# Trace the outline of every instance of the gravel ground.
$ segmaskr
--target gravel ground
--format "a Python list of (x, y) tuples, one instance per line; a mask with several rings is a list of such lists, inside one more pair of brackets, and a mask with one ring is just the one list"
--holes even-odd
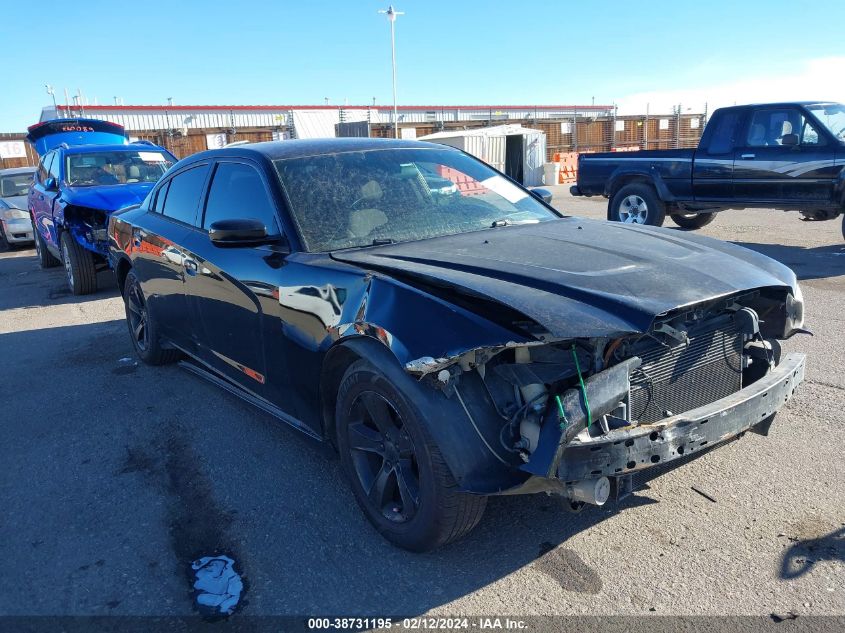
[[(66, 293), (61, 270), (39, 271), (31, 249), (0, 254), (0, 384), (4, 385), (0, 416), (0, 560), (0, 615), (176, 615), (193, 613), (189, 581), (190, 561), (216, 547), (234, 557), (247, 584), (243, 614), (480, 614), (845, 614), (845, 465), (845, 380), (842, 331), (845, 311), (845, 252), (839, 222), (802, 223), (795, 214), (756, 210), (726, 212), (701, 232), (757, 249), (793, 267), (802, 280), (812, 337), (796, 336), (784, 348), (808, 353), (808, 380), (777, 419), (768, 438), (751, 434), (669, 472), (617, 506), (568, 514), (555, 499), (542, 496), (491, 499), (483, 523), (464, 540), (430, 555), (411, 555), (388, 546), (368, 525), (341, 476), (337, 459), (325, 448), (177, 367), (154, 368), (135, 363), (123, 319), (123, 308), (109, 273), (100, 274), (101, 291), (80, 301)], [(604, 200), (570, 198), (564, 187), (554, 187), (557, 206), (576, 215), (604, 218)]]

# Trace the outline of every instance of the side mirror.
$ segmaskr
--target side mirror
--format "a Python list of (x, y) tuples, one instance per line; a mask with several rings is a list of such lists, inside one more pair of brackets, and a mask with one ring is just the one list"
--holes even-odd
[(269, 239), (266, 226), (259, 220), (251, 218), (238, 218), (236, 219), (220, 220), (212, 223), (209, 229), (209, 237), (211, 242), (220, 246), (247, 246), (268, 243)]
[(58, 189), (58, 185), (56, 179), (52, 177), (48, 177), (44, 182), (44, 186), (46, 190), (51, 191), (55, 191)]
[(782, 136), (781, 139), (781, 145), (789, 147), (797, 147), (799, 144), (799, 136), (794, 133), (790, 133)]
[(542, 188), (536, 188), (529, 190), (533, 195), (547, 204), (552, 204), (553, 194), (546, 189)]

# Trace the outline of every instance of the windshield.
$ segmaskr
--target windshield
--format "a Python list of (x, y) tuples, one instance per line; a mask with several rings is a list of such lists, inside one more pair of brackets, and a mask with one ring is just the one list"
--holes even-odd
[(837, 104), (826, 104), (809, 106), (808, 108), (813, 115), (840, 141), (845, 141), (845, 105), (836, 103)]
[(33, 181), (33, 172), (16, 174), (4, 176), (0, 176), (0, 197), (9, 197), (24, 196), (28, 194), (28, 191)]
[(458, 151), (433, 149), (389, 149), (328, 154), (273, 161), (290, 200), (292, 214), (308, 250), (323, 251), (429, 238), (512, 224), (546, 221), (558, 217), (530, 194), (482, 163)]
[(96, 186), (146, 182), (156, 182), (172, 164), (166, 155), (159, 151), (132, 151), (91, 152), (67, 155), (66, 181), (71, 186)]

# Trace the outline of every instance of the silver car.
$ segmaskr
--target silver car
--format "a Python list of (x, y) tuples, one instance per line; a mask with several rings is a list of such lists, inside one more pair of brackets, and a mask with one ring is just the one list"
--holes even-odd
[(0, 245), (34, 242), (33, 232), (30, 215), (27, 209), (27, 196), (36, 170), (35, 166), (18, 168), (0, 169)]

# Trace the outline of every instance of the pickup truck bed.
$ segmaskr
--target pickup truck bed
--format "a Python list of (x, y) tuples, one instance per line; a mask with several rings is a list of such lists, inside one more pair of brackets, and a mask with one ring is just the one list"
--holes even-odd
[(585, 196), (601, 195), (608, 198), (608, 220), (654, 225), (661, 225), (667, 214), (683, 228), (696, 229), (712, 221), (715, 211), (756, 207), (799, 211), (807, 220), (829, 220), (841, 216), (845, 204), (845, 106), (833, 103), (794, 102), (774, 104), (738, 106), (716, 110), (704, 131), (698, 148), (610, 153), (589, 153), (579, 155), (577, 184), (571, 188), (572, 195)]

